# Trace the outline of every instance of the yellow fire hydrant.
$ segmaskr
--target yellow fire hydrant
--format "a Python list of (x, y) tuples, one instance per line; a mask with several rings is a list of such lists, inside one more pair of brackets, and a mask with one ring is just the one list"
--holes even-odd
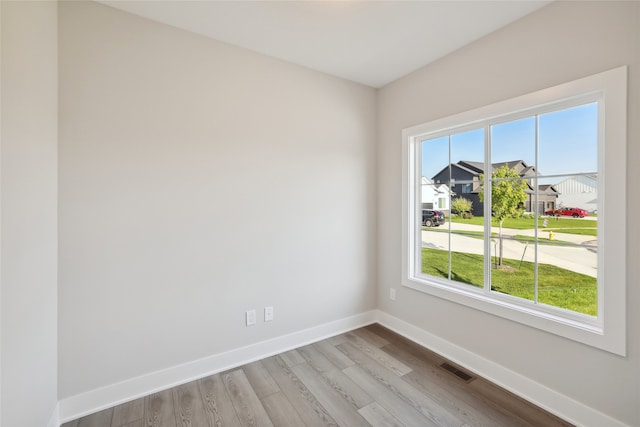
[(549, 240), (554, 240), (554, 238), (555, 236), (553, 231), (550, 231), (549, 234)]

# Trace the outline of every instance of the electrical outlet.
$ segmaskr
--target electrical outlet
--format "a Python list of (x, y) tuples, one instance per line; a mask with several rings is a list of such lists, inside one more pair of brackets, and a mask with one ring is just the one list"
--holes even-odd
[(390, 288), (389, 296), (390, 300), (395, 301), (396, 299), (396, 289), (394, 288)]
[(246, 311), (246, 326), (256, 325), (256, 311), (254, 310), (248, 310), (250, 311)]
[(274, 308), (271, 306), (264, 308), (264, 321), (267, 322), (272, 321), (274, 317)]

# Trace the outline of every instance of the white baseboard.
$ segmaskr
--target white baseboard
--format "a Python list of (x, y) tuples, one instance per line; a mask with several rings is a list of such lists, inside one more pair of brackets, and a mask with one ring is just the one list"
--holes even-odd
[(381, 311), (377, 311), (376, 320), (382, 325), (405, 337), (474, 372), (486, 379), (500, 386), (557, 416), (578, 426), (591, 427), (628, 427), (626, 424), (555, 391), (524, 376), (493, 362), (428, 332), (416, 326)]
[[(363, 313), (250, 345), (172, 367), (62, 399), (56, 409), (58, 421), (66, 422), (97, 411), (104, 409), (150, 394), (258, 360), (370, 324), (375, 322), (377, 310)], [(60, 426), (59, 422), (53, 426)]]
[(416, 326), (379, 310), (374, 310), (272, 339), (162, 370), (66, 398), (59, 402), (47, 427), (58, 427), (61, 423), (162, 390), (255, 361), (376, 322), (466, 368), (523, 398), (576, 425), (587, 427), (629, 427), (622, 422), (546, 387), (526, 377), (428, 332)]
[(60, 403), (57, 403), (47, 425), (47, 427), (58, 427), (61, 425), (60, 412)]

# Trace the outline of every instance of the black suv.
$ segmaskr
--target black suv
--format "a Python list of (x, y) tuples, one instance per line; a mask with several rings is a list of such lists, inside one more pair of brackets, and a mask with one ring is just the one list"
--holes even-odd
[(429, 209), (422, 209), (422, 225), (429, 227), (436, 227), (445, 223), (445, 217), (443, 212)]

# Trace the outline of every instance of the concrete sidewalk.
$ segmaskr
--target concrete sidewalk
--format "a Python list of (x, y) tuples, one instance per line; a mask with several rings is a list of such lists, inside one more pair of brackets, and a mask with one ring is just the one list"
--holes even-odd
[[(524, 256), (525, 261), (534, 262), (537, 253), (538, 263), (548, 264), (593, 277), (597, 277), (597, 254), (592, 245), (598, 244), (594, 236), (583, 236), (560, 233), (556, 234), (556, 239), (578, 245), (588, 244), (588, 246), (568, 246), (540, 244), (536, 245), (532, 243), (524, 244), (517, 240), (511, 240), (516, 235), (533, 235), (533, 230), (503, 229), (503, 257), (508, 259), (519, 260)], [(484, 254), (484, 239), (471, 237), (458, 234), (450, 234), (439, 230), (448, 230), (451, 224), (451, 231), (483, 231), (483, 227), (475, 225), (452, 223), (447, 223), (435, 229), (422, 230), (422, 246), (437, 249), (446, 250), (450, 247), (452, 251), (477, 254)], [(497, 251), (498, 237), (492, 239), (492, 256)], [(541, 232), (538, 237), (548, 237), (548, 232)], [(493, 227), (492, 231), (499, 233), (499, 227)]]

